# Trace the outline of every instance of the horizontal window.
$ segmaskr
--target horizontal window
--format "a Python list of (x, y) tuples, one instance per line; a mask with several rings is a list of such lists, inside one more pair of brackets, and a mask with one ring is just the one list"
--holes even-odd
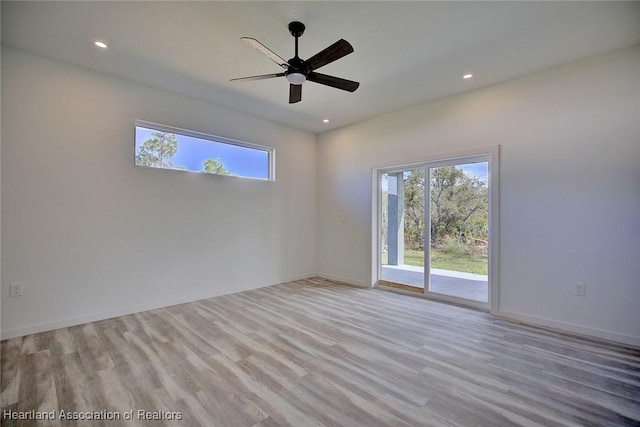
[(139, 166), (233, 176), (262, 180), (274, 180), (274, 149), (234, 140), (136, 120), (135, 145), (135, 165)]

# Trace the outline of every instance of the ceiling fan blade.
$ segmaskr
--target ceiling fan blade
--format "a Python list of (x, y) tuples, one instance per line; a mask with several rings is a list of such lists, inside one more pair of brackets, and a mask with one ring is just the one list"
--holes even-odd
[(270, 74), (251, 76), (238, 78), (230, 79), (230, 81), (246, 81), (259, 80), (285, 76), (285, 73), (273, 73), (275, 74)]
[(354, 92), (359, 86), (359, 82), (352, 81), (328, 75), (312, 72), (307, 76), (307, 80), (351, 92)]
[(290, 84), (290, 88), (289, 103), (291, 104), (296, 103), (301, 101), (302, 93), (302, 85), (296, 85)]
[(257, 40), (253, 38), (246, 37), (242, 37), (241, 40), (250, 46), (254, 48), (268, 57), (277, 64), (281, 67), (287, 69), (289, 65), (288, 62)]
[(354, 50), (350, 43), (343, 39), (341, 39), (335, 43), (305, 61), (312, 71), (319, 68), (345, 56), (353, 52)]

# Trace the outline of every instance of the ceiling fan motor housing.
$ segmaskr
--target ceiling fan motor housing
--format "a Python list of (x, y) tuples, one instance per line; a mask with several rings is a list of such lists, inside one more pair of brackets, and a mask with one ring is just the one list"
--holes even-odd
[[(297, 57), (291, 58), (288, 62), (289, 66), (285, 74), (291, 83), (290, 75), (294, 74), (298, 74), (305, 77), (304, 78), (303, 82), (311, 71), (309, 66), (303, 60), (296, 56)], [(300, 83), (295, 83), (291, 82), (294, 84), (302, 84)]]

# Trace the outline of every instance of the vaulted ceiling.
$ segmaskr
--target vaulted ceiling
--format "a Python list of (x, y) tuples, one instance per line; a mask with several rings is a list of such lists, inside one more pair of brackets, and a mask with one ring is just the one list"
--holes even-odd
[[(2, 1), (2, 44), (72, 64), (171, 91), (317, 133), (397, 110), (526, 75), (572, 61), (640, 43), (640, 2), (634, 2), (327, 2), (323, 1), (277, 2), (12, 2)], [(246, 82), (230, 82), (230, 78), (280, 72), (278, 66), (240, 41), (241, 36), (255, 37), (286, 60), (293, 56), (294, 42), (286, 25), (293, 20), (303, 21), (307, 28), (300, 40), (300, 55), (304, 60), (341, 38), (349, 40), (356, 52), (322, 68), (321, 72), (361, 82), (360, 89), (350, 93), (309, 82), (304, 83), (302, 102), (290, 105), (288, 101), (288, 82), (283, 78)], [(101, 51), (92, 44), (96, 39), (105, 40), (109, 47)], [(473, 73), (472, 79), (461, 79), (467, 73)]]

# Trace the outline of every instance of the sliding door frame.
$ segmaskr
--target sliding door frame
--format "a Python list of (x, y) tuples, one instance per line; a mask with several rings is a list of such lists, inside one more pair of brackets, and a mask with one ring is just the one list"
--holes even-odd
[(417, 294), (427, 298), (460, 304), (483, 309), (488, 309), (491, 314), (498, 314), (499, 308), (499, 145), (429, 156), (425, 156), (423, 161), (382, 166), (372, 169), (372, 231), (371, 282), (373, 287), (380, 287), (381, 271), (381, 231), (382, 205), (380, 184), (382, 174), (407, 169), (418, 169), (423, 168), (425, 172), (425, 184), (429, 183), (430, 168), (476, 161), (488, 162), (489, 213), (488, 211), (489, 237), (488, 252), (489, 256), (488, 275), (488, 304), (435, 293), (429, 291), (430, 279), (430, 220), (429, 185), (425, 185), (425, 241), (429, 246), (425, 253), (424, 267), (425, 271), (424, 294)]

